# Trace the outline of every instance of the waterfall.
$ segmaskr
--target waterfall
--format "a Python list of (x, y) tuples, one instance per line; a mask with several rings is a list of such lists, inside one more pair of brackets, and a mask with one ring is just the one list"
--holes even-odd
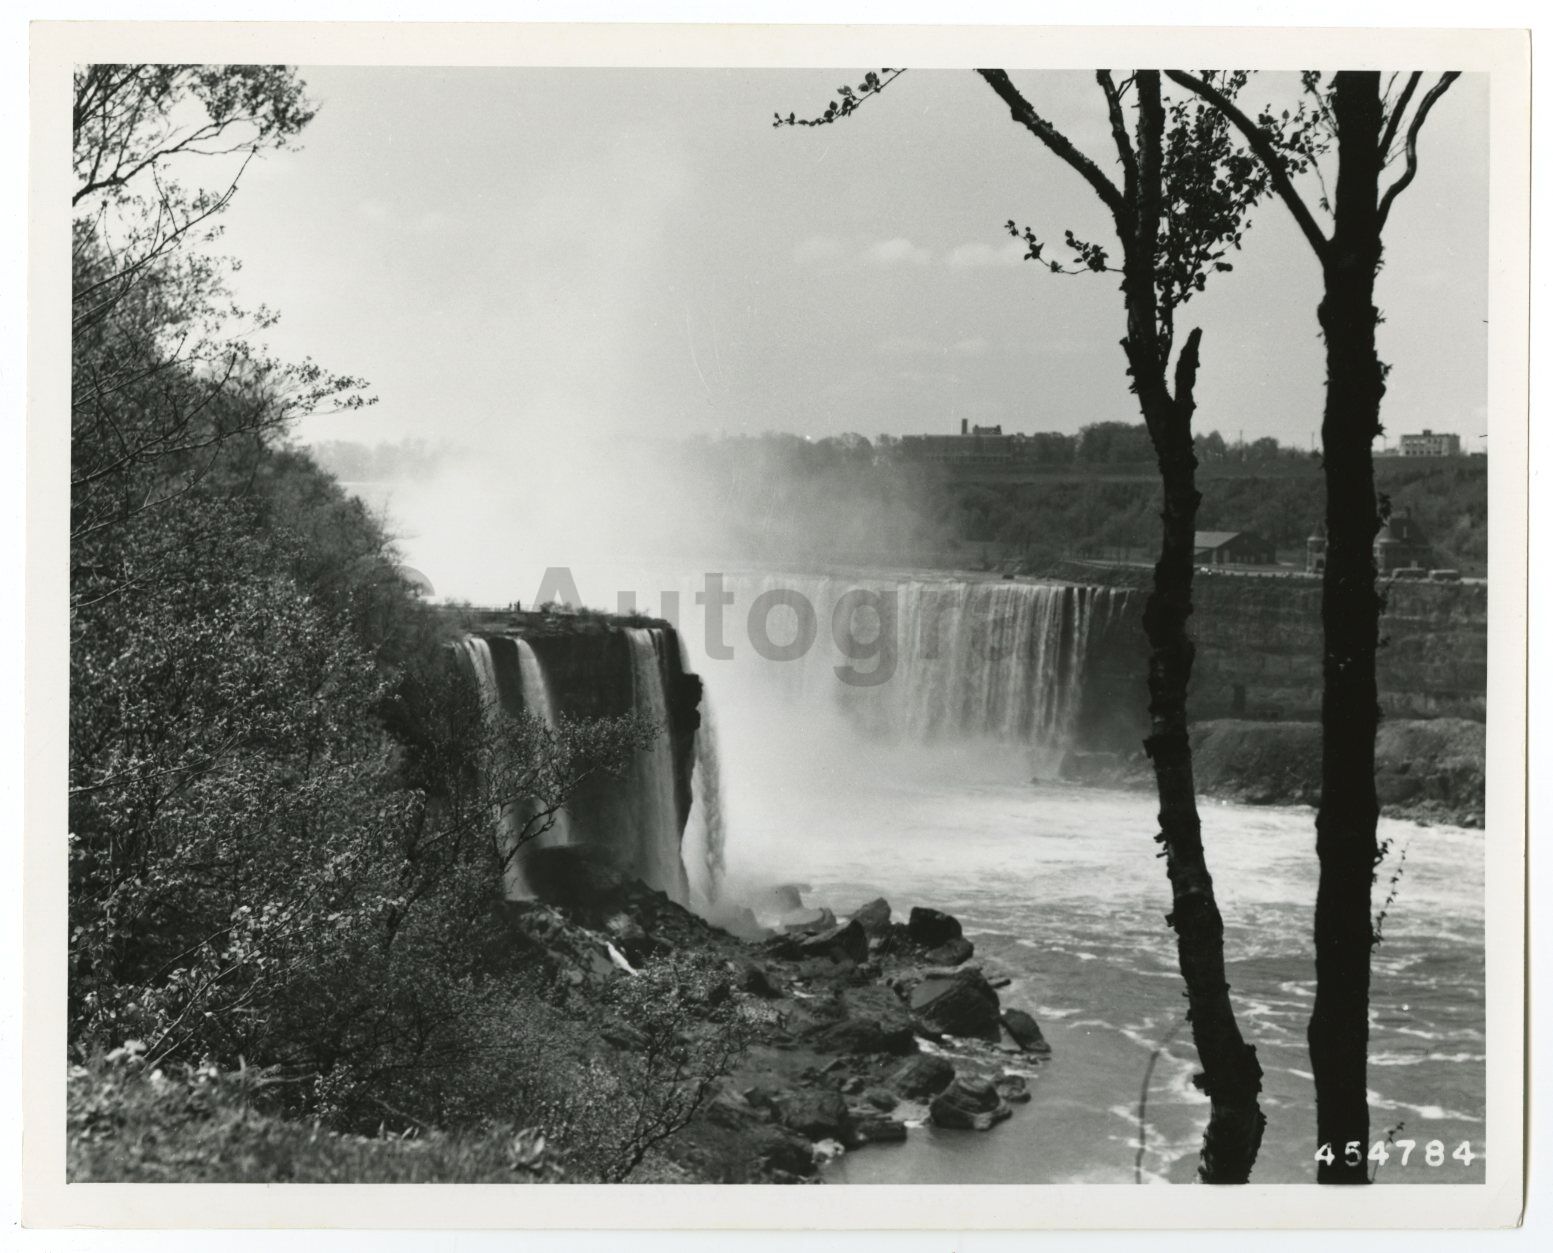
[[(790, 661), (754, 659), (753, 663), (793, 701), (825, 701), (841, 708), (853, 725), (882, 740), (931, 744), (976, 739), (1046, 750), (1062, 747), (1071, 737), (1082, 701), (1091, 637), (1102, 638), (1120, 612), (1126, 593), (1103, 588), (1006, 580), (909, 579), (898, 582), (769, 575), (735, 582), (738, 615), (759, 596), (778, 591), (798, 592), (815, 609), (816, 642), (803, 657)], [(873, 615), (855, 627), (844, 598), (851, 594), (883, 606), (885, 636), (892, 644), (889, 678), (875, 685), (844, 682), (836, 671), (849, 663), (840, 646), (846, 640), (871, 647)], [(796, 614), (780, 606), (767, 617), (768, 634), (780, 644), (794, 638)], [(877, 662), (867, 657), (850, 663), (864, 677)], [(715, 661), (701, 670), (712, 685), (719, 680)], [(747, 656), (753, 646), (740, 639)]]
[(699, 862), (696, 878), (692, 885), (700, 895), (702, 907), (709, 910), (717, 905), (725, 869), (725, 817), (716, 729), (710, 692), (704, 689), (700, 709), (700, 721), (695, 740), (692, 810), (687, 827), (686, 848), (694, 850)]
[[(537, 656), (527, 641), (513, 638), (519, 664), (519, 688), (523, 710), (537, 718), (552, 735), (557, 725), (551, 692)], [(459, 649), (476, 680), (486, 718), (493, 722), (502, 717), (504, 709), (496, 659), (489, 639), (470, 635), (459, 642)], [(530, 898), (533, 894), (522, 871), (523, 858), (530, 849), (564, 845), (571, 842), (570, 820), (563, 807), (553, 815), (551, 826), (541, 834), (526, 841), (523, 852), (508, 863), (504, 874), (506, 895), (513, 899)], [(497, 816), (499, 837), (506, 848), (518, 837), (526, 822), (537, 810), (535, 803), (510, 802), (502, 805)]]
[[(558, 727), (555, 705), (548, 681), (537, 655), (529, 642), (520, 638), (514, 638), (519, 664), (520, 688), (524, 709), (541, 722), (550, 734), (554, 735)], [(571, 844), (570, 818), (564, 806), (553, 815), (551, 827), (533, 842), (533, 847), (555, 847)]]
[[(460, 654), (471, 669), (478, 687), (484, 716), (489, 723), (496, 724), (502, 715), (502, 704), (494, 657), (488, 640), (477, 636), (468, 636), (459, 642)], [(508, 848), (521, 828), (519, 807), (514, 804), (501, 804), (497, 813), (498, 837), (503, 848)], [(504, 873), (504, 889), (507, 896), (515, 899), (533, 896), (521, 874), (520, 857), (507, 862)]]
[(631, 768), (628, 790), (629, 806), (620, 817), (630, 830), (629, 847), (619, 850), (623, 860), (649, 886), (684, 902), (686, 875), (681, 859), (679, 819), (675, 793), (675, 766), (669, 730), (665, 672), (665, 633), (659, 628), (628, 628), (626, 632), (631, 652), (633, 699), (635, 709), (657, 727), (651, 748), (638, 752)]

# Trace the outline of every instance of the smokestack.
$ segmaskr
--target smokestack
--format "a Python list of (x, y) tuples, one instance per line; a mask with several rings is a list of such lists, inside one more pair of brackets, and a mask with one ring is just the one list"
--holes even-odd
[(960, 434), (963, 436), (968, 434), (968, 419), (962, 417)]

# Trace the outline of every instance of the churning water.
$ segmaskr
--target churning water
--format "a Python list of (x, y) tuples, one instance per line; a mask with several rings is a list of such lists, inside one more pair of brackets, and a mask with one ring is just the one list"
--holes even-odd
[[(987, 974), (1012, 977), (1003, 1004), (1032, 1010), (1054, 1048), (1052, 1059), (1031, 1074), (1032, 1101), (998, 1129), (984, 1134), (914, 1129), (906, 1146), (872, 1149), (840, 1159), (830, 1176), (838, 1182), (1129, 1182), (1140, 1175), (1145, 1182), (1191, 1180), (1208, 1105), (1190, 1083), (1195, 1066), (1171, 932), (1164, 921), (1171, 901), (1162, 862), (1155, 858), (1152, 796), (993, 780), (970, 759), (961, 771), (854, 777), (845, 805), (816, 798), (766, 833), (740, 828), (739, 839), (775, 850), (768, 864), (746, 866), (757, 879), (802, 866), (810, 903), (845, 912), (882, 893), (900, 913), (924, 903), (959, 915)], [(1483, 832), (1382, 821), (1392, 851), (1378, 873), (1377, 910), (1401, 867), (1375, 959), (1371, 1019), (1372, 1141), (1401, 1125), (1396, 1137), (1419, 1142), (1405, 1168), (1397, 1151), (1377, 1176), (1385, 1182), (1481, 1182), (1482, 1158), (1466, 1166), (1450, 1155), (1466, 1140), (1475, 1156), (1484, 1153)], [(1311, 812), (1206, 803), (1204, 833), (1226, 926), (1228, 973), (1238, 1018), (1262, 1061), (1267, 1132), (1254, 1181), (1311, 1182), (1313, 1168), (1314, 1102), (1304, 1035), (1314, 990), (1310, 933), (1316, 878)], [(1441, 1165), (1427, 1165), (1424, 1145), (1438, 1138), (1445, 1148)], [(1140, 1092), (1155, 1049), (1143, 1130), (1139, 1123)]]

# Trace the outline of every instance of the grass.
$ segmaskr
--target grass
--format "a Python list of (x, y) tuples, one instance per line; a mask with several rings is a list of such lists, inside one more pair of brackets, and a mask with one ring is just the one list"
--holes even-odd
[(558, 1173), (547, 1160), (542, 1136), (497, 1127), (481, 1134), (453, 1136), (433, 1131), (403, 1137), (346, 1135), (260, 1110), (265, 1092), (275, 1081), (253, 1071), (221, 1072), (212, 1067), (147, 1070), (133, 1046), (70, 1068), (68, 1077), (67, 1176), (70, 1182), (372, 1183), (520, 1183), (556, 1181)]

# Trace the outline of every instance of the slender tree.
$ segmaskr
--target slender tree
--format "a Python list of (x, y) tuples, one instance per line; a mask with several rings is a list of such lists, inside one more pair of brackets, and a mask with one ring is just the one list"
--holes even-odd
[[(1308, 1035), (1317, 1098), (1318, 1182), (1367, 1183), (1365, 1154), (1369, 1133), (1366, 1074), (1371, 951), (1375, 942), (1370, 893), (1379, 858), (1374, 760), (1379, 713), (1375, 669), (1381, 599), (1377, 591), (1372, 543), (1385, 515), (1373, 482), (1372, 443), (1382, 432), (1379, 416), (1387, 369), (1376, 353), (1374, 286), (1382, 255), (1382, 232), (1394, 201), (1416, 176), (1418, 137), (1432, 107), (1458, 75), (1443, 73), (1409, 111), (1424, 75), (1414, 71), (1399, 86), (1394, 74), (1383, 91), (1379, 71), (1304, 74), (1305, 102), (1276, 118), (1268, 108), (1254, 122), (1209, 78), (1173, 70), (1169, 76), (1217, 109), (1241, 133), (1295, 219), (1321, 266), (1324, 292), (1317, 312), (1325, 343), (1327, 383), (1322, 435), (1326, 498), (1327, 557), (1323, 580), (1322, 788), (1316, 823), (1320, 873), (1314, 923), (1317, 992)], [(1338, 161), (1334, 194), (1329, 200), (1323, 183), (1318, 207), (1331, 217), (1331, 233), (1325, 232), (1293, 181), (1308, 171), (1320, 175), (1319, 159), (1335, 147)], [(1401, 173), (1382, 190), (1386, 168), (1403, 160)]]
[[(1246, 1182), (1259, 1152), (1265, 1121), (1259, 1102), (1262, 1068), (1236, 1022), (1224, 965), (1223, 925), (1202, 840), (1188, 731), (1187, 694), (1195, 652), (1187, 624), (1192, 608), (1196, 516), (1200, 505), (1192, 431), (1201, 331), (1194, 328), (1175, 352), (1175, 314), (1215, 273), (1232, 268), (1225, 255), (1240, 244), (1249, 211), (1265, 191), (1268, 175), (1231, 143), (1227, 122), (1215, 110), (1187, 100), (1165, 104), (1158, 70), (1138, 70), (1119, 82), (1107, 69), (1096, 73), (1122, 178), (1121, 186), (1038, 111), (1001, 68), (976, 71), (1008, 108), (1011, 118), (1083, 179), (1108, 211), (1120, 248), (1121, 266), (1113, 266), (1108, 246), (1065, 233), (1071, 263), (1048, 259), (1038, 234), (1009, 220), (1006, 228), (1027, 245), (1027, 257), (1056, 272), (1120, 273), (1127, 332), (1121, 342), (1131, 380), (1157, 459), (1163, 490), (1160, 551), (1143, 619), (1149, 645), (1150, 734), (1145, 742), (1160, 797), (1159, 835), (1174, 898), (1168, 921), (1175, 931), (1193, 1037), (1203, 1071), (1195, 1081), (1211, 1102), (1198, 1171), (1204, 1182)], [(886, 69), (844, 89), (820, 118), (777, 117), (776, 125), (818, 125), (844, 118), (892, 83), (902, 71)], [(1209, 76), (1232, 99), (1245, 75)]]

